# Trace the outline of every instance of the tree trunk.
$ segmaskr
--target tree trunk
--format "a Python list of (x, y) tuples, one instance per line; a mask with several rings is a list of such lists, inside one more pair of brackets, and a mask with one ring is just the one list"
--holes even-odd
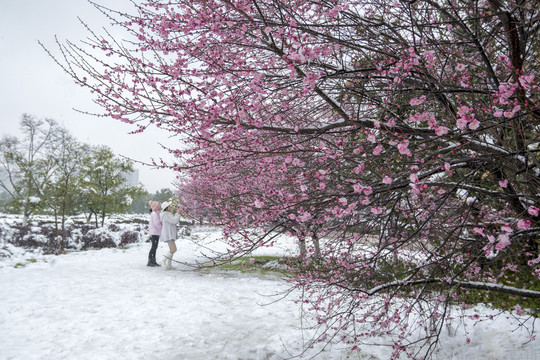
[(312, 235), (312, 239), (314, 246), (315, 250), (315, 254), (317, 258), (319, 258), (321, 254), (320, 253), (320, 242), (318, 236), (314, 235), (313, 237)]
[(300, 254), (301, 256), (305, 256), (306, 254), (306, 250), (305, 239), (299, 239), (299, 244)]

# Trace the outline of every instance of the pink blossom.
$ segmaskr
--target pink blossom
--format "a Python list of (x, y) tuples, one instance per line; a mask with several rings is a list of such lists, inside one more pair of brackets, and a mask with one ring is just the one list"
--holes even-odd
[(298, 220), (302, 222), (305, 222), (310, 220), (311, 218), (312, 220), (312, 216), (309, 212), (304, 212), (300, 217), (299, 215)]
[(530, 228), (531, 224), (530, 220), (519, 220), (517, 223), (517, 227), (520, 229), (525, 229)]
[(514, 116), (514, 112), (512, 110), (508, 110), (503, 113), (504, 117), (508, 118), (512, 118)]
[(436, 135), (439, 136), (445, 135), (448, 134), (449, 130), (447, 127), (443, 126), (438, 126), (435, 131)]
[(262, 202), (258, 199), (256, 201), (255, 199), (254, 206), (257, 208), (262, 208), (264, 207), (264, 203)]
[(294, 158), (292, 162), (293, 165), (298, 166), (303, 166), (303, 164), (301, 160), (297, 158)]
[(403, 140), (405, 141), (400, 142), (397, 146), (398, 149), (400, 154), (411, 156), (412, 154), (410, 150), (408, 148), (408, 144), (409, 144), (408, 140)]
[(507, 188), (508, 184), (508, 180), (506, 179), (503, 180), (498, 182), (500, 187), (505, 188)]
[(371, 135), (370, 133), (367, 137), (367, 141), (371, 142), (372, 143), (376, 143), (377, 140), (375, 135), (371, 133)]
[(540, 211), (540, 209), (534, 206), (530, 206), (528, 209), (528, 213), (532, 216), (538, 216), (538, 215)]
[(406, 120), (413, 122), (418, 122), (429, 121), (433, 122), (435, 120), (434, 115), (430, 112), (425, 112), (421, 113), (417, 113), (407, 118), (409, 119)]
[(444, 167), (444, 168), (446, 171), (450, 171), (451, 167), (451, 165), (447, 162), (445, 162)]
[(425, 51), (423, 55), (426, 60), (427, 65), (428, 69), (429, 67), (433, 67), (435, 64), (436, 59), (435, 56), (435, 51), (431, 50), (427, 50), (429, 51)]
[(339, 198), (338, 202), (339, 200), (339, 202), (342, 206), (346, 206), (348, 202), (346, 198), (344, 197), (340, 197), (342, 198)]
[(494, 109), (495, 109), (494, 113), (492, 114), (496, 117), (499, 118), (503, 116), (503, 111), (495, 107)]
[(378, 215), (382, 213), (383, 212), (383, 208), (381, 207), (373, 207), (371, 210), (372, 213), (376, 215)]
[(424, 102), (426, 98), (423, 94), (420, 98), (414, 98), (410, 100), (410, 105), (413, 106), (417, 106), (423, 103), (425, 103)]
[(528, 261), (528, 265), (532, 267), (538, 264), (540, 264), (540, 254), (536, 259), (530, 260)]
[(462, 117), (470, 112), (472, 109), (467, 106), (461, 106), (458, 110), (457, 115), (460, 117)]
[(456, 124), (457, 127), (462, 130), (465, 130), (467, 126), (467, 122), (468, 123), (466, 119), (462, 117), (461, 117), (457, 119)]
[(293, 160), (292, 155), (290, 154), (288, 154), (285, 158), (284, 160), (286, 164), (288, 164), (292, 162)]
[(496, 246), (496, 250), (502, 250), (511, 244), (508, 236), (507, 234), (502, 234), (500, 235), (499, 236), (499, 241)]
[(363, 188), (364, 187), (359, 184), (354, 184), (353, 187), (353, 189), (355, 193), (359, 193), (362, 192)]
[(383, 148), (383, 146), (379, 144), (379, 145), (376, 146), (373, 150), (373, 155), (378, 155), (382, 152)]
[(419, 181), (419, 180), (417, 175), (413, 173), (413, 175), (412, 173), (409, 177), (411, 182), (414, 183), (418, 183)]
[(519, 77), (519, 81), (522, 87), (526, 90), (530, 90), (534, 80), (535, 75), (533, 74), (529, 74), (531, 75), (523, 75)]
[(382, 182), (385, 184), (390, 184), (394, 181), (393, 180), (390, 176), (386, 175), (383, 179)]
[(364, 188), (363, 191), (365, 195), (369, 195), (372, 194), (373, 191), (371, 186), (368, 186)]
[(502, 226), (501, 229), (503, 231), (507, 233), (513, 233), (513, 229), (508, 226), (504, 225), (506, 226)]
[(508, 99), (512, 96), (514, 92), (517, 87), (517, 84), (503, 83), (499, 85), (498, 100), (499, 104), (508, 104)]
[(353, 169), (353, 172), (356, 174), (358, 174), (364, 171), (365, 167), (364, 163), (360, 163), (358, 166)]
[(484, 229), (482, 228), (474, 227), (473, 230), (474, 233), (483, 236), (481, 237), (485, 237), (486, 236), (484, 232)]
[(468, 126), (470, 130), (474, 130), (478, 129), (478, 128), (480, 124), (480, 123), (477, 119), (473, 119), (469, 124)]

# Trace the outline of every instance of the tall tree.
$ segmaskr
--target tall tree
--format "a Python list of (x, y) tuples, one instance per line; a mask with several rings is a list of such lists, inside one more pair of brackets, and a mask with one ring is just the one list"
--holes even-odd
[[(305, 266), (299, 265), (297, 283), (328, 332), (337, 332), (354, 348), (367, 338), (390, 332), (395, 333), (395, 358), (403, 352), (420, 357), (430, 356), (448, 319), (449, 306), (466, 300), (467, 291), (515, 297), (538, 316), (540, 216), (540, 141), (539, 32), (540, 2), (511, 0), (402, 1), (365, 0), (323, 1), (217, 0), (169, 2), (150, 0), (132, 16), (100, 8), (133, 37), (125, 42), (97, 35), (84, 44), (59, 44), (65, 63), (58, 62), (78, 83), (92, 90), (107, 115), (135, 125), (140, 132), (152, 125), (182, 136), (183, 144), (173, 151), (179, 162), (171, 167), (184, 172), (183, 194), (213, 210), (213, 220), (224, 225), (231, 242), (241, 252), (271, 241), (272, 232), (258, 239), (247, 233), (240, 242), (233, 237), (254, 228), (283, 230), (302, 238), (325, 239), (321, 247), (322, 262), (304, 256)], [(102, 49), (106, 59), (91, 50)]]
[(132, 161), (115, 156), (111, 149), (105, 146), (92, 147), (88, 156), (84, 158), (83, 163), (84, 170), (80, 181), (83, 192), (84, 205), (89, 211), (88, 220), (94, 215), (96, 228), (99, 226), (98, 217), (101, 221), (103, 227), (106, 216), (115, 213), (121, 213), (128, 209), (134, 198), (144, 192), (143, 188), (139, 186), (127, 186), (125, 179), (124, 174), (133, 170), (133, 166)]
[[(84, 204), (80, 201), (82, 192), (81, 185), (81, 179), (84, 171), (83, 162), (90, 149), (89, 145), (79, 143), (66, 129), (60, 129), (55, 135), (54, 143), (57, 145), (49, 155), (56, 165), (56, 169), (49, 185), (46, 189), (45, 198), (47, 204), (54, 215), (57, 232), (57, 234), (62, 236), (60, 252), (64, 251), (65, 227), (65, 223), (67, 216), (72, 215), (83, 209)], [(58, 219), (60, 219), (60, 230), (58, 227)]]
[(0, 186), (9, 194), (12, 206), (23, 213), (23, 223), (25, 224), (34, 212), (45, 205), (42, 199), (44, 190), (48, 185), (54, 172), (56, 164), (48, 155), (55, 148), (54, 137), (60, 128), (53, 119), (40, 119), (28, 114), (23, 114), (20, 125), (24, 137), (23, 141), (11, 136), (4, 136), (0, 142), (0, 164), (5, 172), (6, 176), (0, 180)]

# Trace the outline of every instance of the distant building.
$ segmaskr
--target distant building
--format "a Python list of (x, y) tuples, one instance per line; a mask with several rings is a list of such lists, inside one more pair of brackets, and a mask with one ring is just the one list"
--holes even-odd
[(130, 187), (138, 186), (139, 184), (139, 169), (135, 169), (135, 170), (131, 172), (127, 172), (123, 174), (125, 181), (127, 186)]

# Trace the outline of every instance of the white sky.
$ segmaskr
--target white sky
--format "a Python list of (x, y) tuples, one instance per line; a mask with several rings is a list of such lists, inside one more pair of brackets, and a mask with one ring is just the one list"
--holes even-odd
[[(107, 145), (117, 154), (136, 160), (149, 163), (151, 158), (171, 160), (170, 156), (157, 142), (170, 146), (175, 145), (165, 132), (153, 128), (142, 134), (127, 134), (136, 128), (115, 120), (99, 118), (79, 113), (73, 109), (86, 110), (97, 109), (88, 90), (80, 88), (53, 61), (39, 45), (38, 40), (58, 56), (55, 35), (61, 43), (67, 39), (76, 43), (88, 36), (86, 30), (79, 21), (78, 16), (99, 33), (102, 28), (108, 26), (107, 19), (85, 0), (0, 0), (0, 135), (8, 134), (21, 137), (18, 127), (22, 113), (31, 114), (39, 118), (53, 118), (69, 130), (79, 141), (95, 145)], [(154, 169), (136, 164), (139, 169), (139, 180), (150, 193), (163, 188), (172, 188), (172, 184), (175, 180), (175, 173), (169, 170)], [(129, 0), (96, 0), (111, 8), (132, 12), (132, 6)]]

